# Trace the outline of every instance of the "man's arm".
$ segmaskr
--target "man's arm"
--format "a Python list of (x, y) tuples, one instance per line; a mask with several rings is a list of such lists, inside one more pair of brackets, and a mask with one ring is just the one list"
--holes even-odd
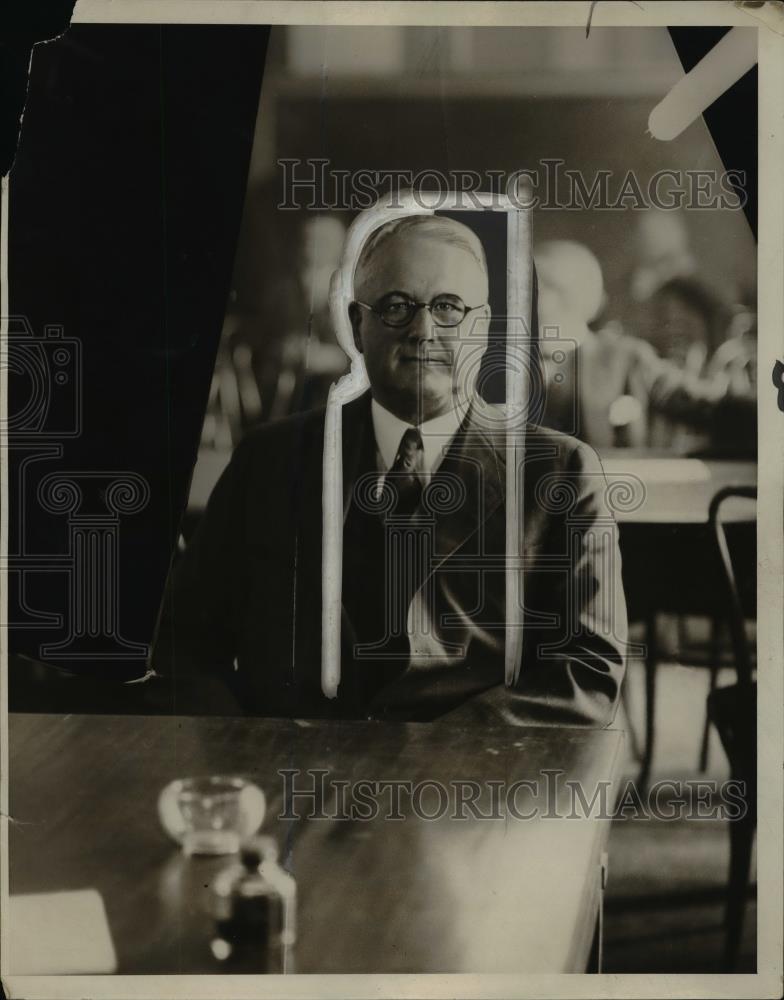
[(756, 393), (747, 387), (738, 392), (725, 372), (718, 371), (709, 376), (699, 376), (686, 371), (667, 359), (659, 357), (651, 345), (639, 339), (635, 345), (636, 365), (647, 387), (650, 409), (699, 430), (711, 432), (715, 436), (718, 431), (737, 422), (751, 429), (750, 439), (756, 437)]
[(623, 592), (617, 526), (606, 498), (607, 484), (599, 459), (590, 447), (569, 439), (562, 439), (571, 450), (562, 474), (553, 481), (552, 496), (570, 496), (569, 509), (557, 517), (549, 537), (556, 540), (553, 551), (544, 552), (545, 558), (568, 552), (569, 568), (565, 571), (538, 570), (536, 592), (525, 599), (530, 611), (557, 616), (557, 625), (551, 628), (527, 626), (519, 680), (513, 689), (501, 685), (479, 696), (449, 717), (522, 724), (608, 727), (614, 719), (624, 675), (627, 634), (626, 604)]

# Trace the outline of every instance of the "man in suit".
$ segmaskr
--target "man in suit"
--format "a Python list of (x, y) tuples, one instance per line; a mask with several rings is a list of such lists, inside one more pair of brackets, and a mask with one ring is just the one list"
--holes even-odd
[(181, 710), (241, 711), (263, 715), (431, 720), (452, 713), (462, 718), (602, 726), (612, 722), (623, 676), (626, 621), (615, 523), (606, 498), (606, 483), (596, 454), (572, 438), (531, 425), (526, 428), (521, 503), (524, 600), (523, 651), (516, 684), (505, 687), (505, 427), (504, 408), (485, 404), (473, 389), (489, 332), (488, 279), (483, 247), (471, 230), (452, 219), (413, 215), (384, 224), (365, 241), (355, 272), (350, 317), (356, 345), (364, 359), (371, 390), (342, 408), (343, 520), (341, 679), (336, 698), (326, 698), (322, 689), (321, 608), (323, 575), (337, 570), (322, 564), (322, 504), (325, 413), (317, 410), (261, 427), (245, 436), (215, 489), (194, 538), (173, 572), (153, 666), (170, 680), (174, 702)]

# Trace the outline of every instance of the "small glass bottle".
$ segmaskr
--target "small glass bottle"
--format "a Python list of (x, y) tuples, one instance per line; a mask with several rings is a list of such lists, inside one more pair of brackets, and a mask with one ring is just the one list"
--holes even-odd
[(278, 849), (274, 838), (259, 835), (244, 844), (240, 853), (240, 862), (229, 866), (217, 876), (212, 886), (211, 907), (216, 923), (216, 933), (211, 943), (212, 952), (226, 973), (260, 974), (284, 974), (293, 972), (293, 952), (296, 936), (296, 881), (278, 865)]

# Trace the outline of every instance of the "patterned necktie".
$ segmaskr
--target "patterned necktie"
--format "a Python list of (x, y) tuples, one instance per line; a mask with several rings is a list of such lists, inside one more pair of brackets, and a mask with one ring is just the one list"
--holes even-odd
[(394, 515), (407, 517), (411, 516), (418, 505), (423, 491), (423, 482), (420, 475), (424, 470), (424, 452), (421, 434), (417, 428), (409, 428), (404, 433), (394, 462), (385, 479), (395, 492), (397, 502), (393, 510)]

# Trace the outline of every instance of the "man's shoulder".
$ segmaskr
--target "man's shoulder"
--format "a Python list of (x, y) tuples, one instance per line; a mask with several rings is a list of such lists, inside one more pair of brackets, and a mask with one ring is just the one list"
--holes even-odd
[(583, 446), (583, 442), (575, 437), (564, 432), (533, 423), (528, 423), (526, 429), (526, 440), (529, 446), (544, 446), (558, 449), (559, 451), (570, 452)]
[[(525, 430), (525, 449), (527, 454), (534, 455), (548, 456), (566, 461), (575, 456), (589, 461), (592, 455), (598, 461), (592, 448), (584, 442), (569, 434), (532, 422), (527, 422)], [(492, 441), (495, 448), (504, 451), (507, 443), (507, 409), (504, 403), (486, 404), (483, 408), (484, 416), (473, 417), (471, 426), (485, 433)]]
[(598, 455), (590, 445), (569, 434), (536, 424), (528, 424), (526, 431), (526, 453), (533, 461), (538, 456), (550, 460), (555, 467), (570, 472), (593, 471), (601, 471), (601, 462)]

